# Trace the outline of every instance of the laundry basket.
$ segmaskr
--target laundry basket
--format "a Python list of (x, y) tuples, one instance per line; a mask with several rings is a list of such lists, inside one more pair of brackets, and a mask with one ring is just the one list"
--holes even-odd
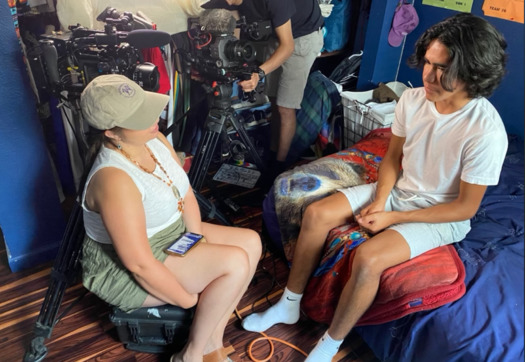
[[(372, 102), (373, 94), (373, 90), (356, 92), (345, 91), (341, 92), (341, 96), (343, 108), (344, 123), (343, 142), (343, 147), (348, 148), (357, 142), (371, 131), (378, 128), (389, 127), (392, 123), (394, 119), (394, 109), (397, 101), (382, 103), (378, 103)], [(390, 82), (385, 84), (394, 91), (399, 97), (408, 87), (400, 82)]]

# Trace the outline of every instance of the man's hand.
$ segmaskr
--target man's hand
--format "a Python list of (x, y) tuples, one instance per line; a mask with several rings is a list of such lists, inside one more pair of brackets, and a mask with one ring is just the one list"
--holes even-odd
[(370, 214), (376, 213), (377, 212), (381, 212), (385, 210), (385, 203), (381, 202), (376, 199), (375, 200), (361, 210), (360, 215), (363, 216)]
[(355, 218), (359, 225), (364, 229), (372, 234), (375, 234), (383, 230), (391, 225), (395, 223), (394, 216), (394, 212), (380, 211), (376, 211), (378, 212), (369, 213), (365, 215), (363, 214), (356, 215)]
[(250, 79), (239, 81), (238, 84), (242, 89), (245, 92), (250, 92), (255, 90), (257, 86), (260, 79), (258, 73), (252, 73)]
[(394, 223), (389, 221), (391, 213), (385, 211), (385, 203), (380, 201), (376, 199), (371, 203), (362, 209), (360, 214), (354, 216), (359, 225), (370, 233), (374, 234), (380, 231)]

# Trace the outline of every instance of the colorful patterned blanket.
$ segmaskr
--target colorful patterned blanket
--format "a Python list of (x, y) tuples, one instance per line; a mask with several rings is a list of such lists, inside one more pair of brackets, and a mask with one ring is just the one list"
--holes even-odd
[[(337, 189), (376, 181), (378, 168), (383, 156), (386, 152), (391, 135), (390, 128), (374, 130), (357, 145), (353, 147), (297, 167), (282, 174), (277, 178), (274, 184), (275, 210), (277, 215), (283, 247), (288, 261), (292, 260), (296, 240), (299, 232), (302, 215), (307, 205), (332, 193), (336, 192)], [(340, 232), (345, 234), (349, 226), (344, 226), (334, 229), (330, 235), (334, 236)], [(368, 236), (364, 233), (359, 233), (359, 237), (355, 233), (351, 236), (358, 241)]]

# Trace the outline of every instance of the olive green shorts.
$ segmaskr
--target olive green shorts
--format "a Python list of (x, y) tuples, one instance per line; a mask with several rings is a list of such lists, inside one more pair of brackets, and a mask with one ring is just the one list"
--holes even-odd
[[(86, 236), (83, 245), (82, 256), (81, 260), (83, 283), (85, 287), (106, 302), (123, 310), (129, 312), (141, 307), (149, 293), (138, 284), (133, 276), (125, 267), (120, 260), (112, 244), (105, 244), (99, 243)], [(149, 240), (150, 245), (155, 258), (163, 263), (167, 259), (167, 254), (163, 252), (178, 236), (185, 232), (185, 225), (181, 218), (165, 229), (152, 236)]]

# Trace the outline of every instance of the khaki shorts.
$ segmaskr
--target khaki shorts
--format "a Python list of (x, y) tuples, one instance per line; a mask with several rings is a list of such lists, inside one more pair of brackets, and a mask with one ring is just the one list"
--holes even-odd
[[(133, 276), (124, 266), (120, 260), (112, 244), (105, 244), (99, 243), (86, 236), (83, 243), (82, 258), (81, 260), (83, 283), (85, 287), (106, 302), (123, 310), (129, 312), (141, 307), (149, 293), (138, 284)], [(181, 217), (179, 220), (150, 238), (149, 242), (153, 253), (157, 260), (164, 262), (168, 255), (162, 251), (169, 246), (178, 236), (185, 232), (185, 226)]]
[[(291, 56), (278, 68), (266, 76), (266, 94), (271, 97), (276, 97), (276, 104), (283, 107), (294, 109), (300, 109), (305, 87), (313, 64), (323, 46), (323, 30), (320, 29), (307, 35), (294, 39), (294, 50)], [(274, 43), (270, 42), (266, 45), (265, 54), (263, 58), (266, 59), (274, 52), (278, 44), (275, 40)]]

